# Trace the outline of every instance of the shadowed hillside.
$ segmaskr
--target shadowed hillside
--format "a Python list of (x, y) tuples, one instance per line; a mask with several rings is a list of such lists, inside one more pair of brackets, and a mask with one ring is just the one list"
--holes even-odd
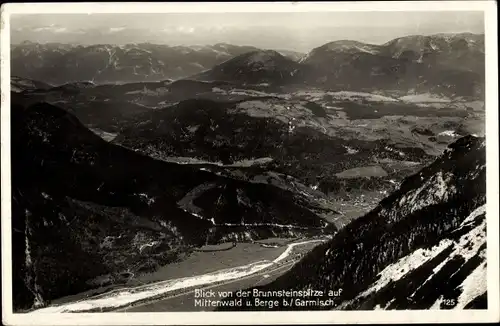
[(26, 107), (14, 105), (12, 109), (12, 204), (14, 292), (16, 308), (27, 308), (40, 305), (49, 300), (102, 285), (125, 282), (137, 273), (153, 270), (160, 265), (180, 259), (195, 246), (235, 239), (248, 240), (280, 235), (291, 236), (321, 233), (328, 224), (313, 211), (317, 208), (304, 197), (270, 185), (251, 183), (220, 176), (193, 166), (162, 162), (106, 142), (85, 127), (72, 115), (57, 107), (44, 103), (39, 103)]
[[(445, 309), (470, 307), (485, 308), (486, 275), (485, 162), (485, 139), (467, 136), (453, 143), (445, 153), (432, 164), (404, 181), (398, 190), (383, 200), (374, 210), (354, 221), (335, 235), (332, 240), (316, 248), (287, 273), (270, 284), (257, 288), (262, 291), (287, 289), (294, 290), (343, 290), (333, 298), (335, 305), (298, 307), (292, 309), (372, 309), (376, 308), (393, 309), (427, 309), (434, 307)], [(326, 294), (320, 298), (327, 300)], [(317, 297), (309, 297), (313, 302)]]

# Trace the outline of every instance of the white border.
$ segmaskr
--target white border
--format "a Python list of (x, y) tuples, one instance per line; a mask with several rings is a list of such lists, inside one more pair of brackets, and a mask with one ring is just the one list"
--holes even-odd
[[(54, 3), (4, 4), (1, 8), (1, 193), (2, 239), (2, 320), (4, 324), (15, 325), (108, 325), (217, 324), (221, 325), (234, 324), (309, 324), (368, 323), (372, 324), (387, 323), (431, 323), (494, 322), (500, 320), (499, 283), (499, 211), (498, 200), (499, 196), (498, 171), (498, 103), (497, 26), (496, 3), (492, 1), (413, 1), (411, 2), (333, 2), (227, 3)], [(401, 311), (332, 311), (310, 312), (200, 312), (178, 313), (111, 313), (51, 314), (37, 315), (12, 313), (11, 265), (10, 174), (10, 14), (66, 13), (142, 13), (203, 12), (303, 12), (305, 11), (483, 11), (485, 16), (486, 88), (486, 123), (487, 145), (486, 151), (487, 165), (487, 226), (488, 306), (489, 310)]]

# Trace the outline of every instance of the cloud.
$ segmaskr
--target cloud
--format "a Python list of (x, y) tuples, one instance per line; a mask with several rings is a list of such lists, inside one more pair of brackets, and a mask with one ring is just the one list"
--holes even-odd
[(55, 33), (63, 33), (68, 32), (68, 29), (65, 27), (60, 26), (53, 24), (51, 24), (51, 25), (39, 27), (33, 29), (34, 32), (40, 32), (47, 31)]
[(63, 33), (68, 32), (67, 28), (63, 27), (59, 28), (56, 29), (52, 31), (55, 33)]
[(177, 32), (189, 34), (191, 34), (195, 32), (195, 28), (194, 27), (190, 27), (180, 26), (176, 28)]
[(216, 33), (226, 33), (229, 31), (233, 30), (242, 29), (240, 28), (232, 28), (229, 26), (215, 25), (217, 26), (207, 26), (202, 29), (204, 29), (209, 32)]
[(47, 30), (49, 31), (54, 29), (54, 27), (52, 26), (46, 26), (42, 27), (34, 28), (33, 31), (36, 32), (47, 31)]
[(126, 29), (126, 27), (111, 27), (108, 32), (110, 33), (114, 33), (122, 31)]

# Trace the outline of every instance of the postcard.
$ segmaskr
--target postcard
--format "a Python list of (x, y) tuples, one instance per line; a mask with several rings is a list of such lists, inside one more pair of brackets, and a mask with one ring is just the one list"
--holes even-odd
[(486, 322), (499, 321), (498, 119), (497, 4), (491, 1), (393, 2), (85, 3), (8, 3), (1, 6), (2, 285), (3, 322), (8, 325), (154, 325), (288, 324)]

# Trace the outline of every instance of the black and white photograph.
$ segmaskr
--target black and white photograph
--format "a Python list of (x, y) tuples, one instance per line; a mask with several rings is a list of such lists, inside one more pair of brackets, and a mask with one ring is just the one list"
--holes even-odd
[(154, 323), (184, 323), (183, 319), (154, 319), (155, 313), (218, 313), (199, 316), (198, 324), (227, 322), (248, 323), (246, 313), (253, 313), (264, 324), (267, 312), (321, 313), (325, 321), (340, 322), (344, 312), (352, 321), (372, 321), (368, 312), (385, 316), (402, 310), (419, 314), (443, 312), (439, 320), (498, 321), (498, 71), (496, 15), (495, 2), (463, 1), (454, 4), (426, 3), (343, 3), (267, 3), (115, 4), (8, 4), (2, 7), (2, 299), (10, 317), (56, 325), (56, 316), (69, 316), (66, 322), (85, 316), (100, 324), (147, 319)]

